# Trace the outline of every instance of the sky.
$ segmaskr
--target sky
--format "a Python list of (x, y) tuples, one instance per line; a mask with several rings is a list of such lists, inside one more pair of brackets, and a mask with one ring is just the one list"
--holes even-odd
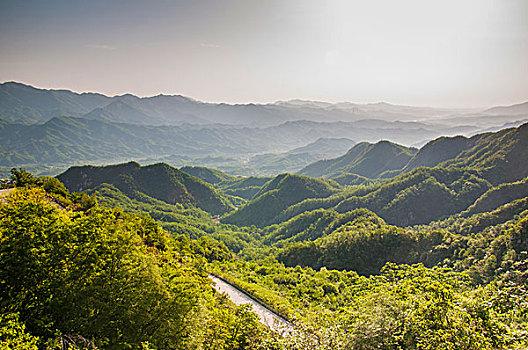
[(17, 81), (43, 88), (61, 88), (81, 92), (98, 92), (110, 95), (129, 93), (144, 96), (162, 94), (180, 94), (204, 101), (235, 103), (266, 103), (280, 100), (299, 99), (336, 102), (343, 101), (363, 103), (383, 101), (396, 104), (454, 107), (483, 107), (528, 102), (528, 1), (524, 0), (279, 0), (192, 0), (186, 1), (172, 0), (93, 0), (89, 1), (67, 0), (0, 0), (0, 81)]

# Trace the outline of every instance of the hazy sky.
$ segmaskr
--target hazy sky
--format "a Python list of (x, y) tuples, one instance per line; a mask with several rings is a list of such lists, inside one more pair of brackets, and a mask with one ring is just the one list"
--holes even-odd
[(390, 0), (338, 1), (292, 0), (190, 1), (134, 0), (48, 1), (0, 0), (0, 81), (21, 81), (38, 87), (70, 89), (76, 91), (95, 91), (111, 95), (129, 93), (140, 95), (181, 94), (205, 101), (226, 102), (268, 102), (295, 98), (331, 101), (373, 102), (381, 101), (402, 104), (463, 107), (513, 104), (528, 101), (528, 0)]

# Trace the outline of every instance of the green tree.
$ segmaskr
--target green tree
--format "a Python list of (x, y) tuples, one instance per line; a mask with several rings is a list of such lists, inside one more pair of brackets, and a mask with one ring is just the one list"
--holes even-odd
[(36, 178), (29, 172), (22, 168), (19, 169), (13, 168), (11, 170), (11, 179), (15, 182), (17, 187), (29, 186), (36, 185), (39, 183), (37, 178)]

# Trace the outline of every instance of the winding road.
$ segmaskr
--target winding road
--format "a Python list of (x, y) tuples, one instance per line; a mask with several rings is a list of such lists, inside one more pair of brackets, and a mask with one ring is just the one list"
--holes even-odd
[(238, 305), (245, 304), (250, 304), (262, 323), (274, 330), (291, 330), (292, 326), (291, 323), (270, 309), (265, 305), (255, 299), (245, 292), (223, 280), (213, 275), (209, 275), (209, 277), (213, 282), (213, 286), (219, 293), (226, 294), (232, 302)]

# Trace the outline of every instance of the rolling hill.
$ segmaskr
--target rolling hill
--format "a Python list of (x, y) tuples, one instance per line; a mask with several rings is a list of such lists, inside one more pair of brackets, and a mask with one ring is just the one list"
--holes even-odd
[[(468, 139), (460, 137), (452, 138), (441, 138), (426, 145), (413, 158), (408, 150), (387, 142), (381, 142), (377, 144), (360, 143), (353, 147), (345, 156), (332, 160), (320, 161), (307, 168), (314, 175), (332, 176), (344, 171), (341, 176), (364, 185), (336, 191), (331, 195), (308, 196), (304, 199), (293, 198), (289, 195), (295, 189), (288, 190), (285, 183), (280, 191), (274, 191), (273, 185), (276, 181), (270, 182), (257, 193), (254, 200), (226, 219), (230, 220), (233, 216), (237, 223), (261, 225), (288, 220), (305, 212), (320, 209), (333, 209), (340, 214), (357, 209), (366, 208), (374, 212), (390, 224), (401, 226), (424, 224), (467, 210), (474, 212), (480, 208), (486, 210), (523, 197), (526, 190), (524, 182), (514, 183), (528, 176), (528, 123), (517, 128), (507, 129), (494, 133), (480, 134)], [(399, 158), (387, 157), (387, 149), (397, 151), (406, 156), (406, 163), (410, 165), (392, 173), (395, 177), (384, 181), (370, 182), (365, 178), (355, 176), (350, 170), (371, 169), (370, 176), (380, 175), (381, 171), (387, 171), (387, 159), (391, 160)], [(259, 220), (259, 211), (270, 210), (267, 220)], [(439, 166), (433, 167), (416, 167), (425, 163)], [(385, 151), (376, 153), (376, 146)], [(274, 207), (273, 212), (266, 207)], [(403, 162), (397, 165), (403, 167)], [(376, 156), (366, 157), (371, 154)]]
[(255, 195), (253, 200), (237, 210), (226, 215), (220, 220), (224, 223), (246, 226), (254, 225), (259, 226), (265, 226), (273, 222), (281, 211), (296, 203), (308, 198), (322, 198), (327, 197), (339, 190), (339, 185), (328, 180), (316, 179), (298, 175), (282, 174), (267, 182)]
[[(519, 180), (528, 175), (528, 163), (519, 160), (528, 159), (528, 122), (518, 127), (480, 134), (468, 138), (463, 136), (447, 137), (441, 137), (429, 142), (418, 150), (391, 143), (386, 141), (381, 141), (374, 145), (366, 143), (359, 143), (352, 148), (343, 156), (333, 159), (322, 160), (311, 164), (302, 169), (299, 174), (315, 177), (335, 178), (347, 174), (353, 174), (368, 178), (388, 178), (411, 171), (419, 167), (431, 167), (440, 166), (444, 167), (473, 168), (482, 170), (482, 177), (496, 185), (505, 182), (511, 182)], [(351, 178), (352, 183), (358, 179)]]
[(399, 145), (386, 141), (381, 141), (375, 144), (363, 142), (356, 145), (352, 148), (344, 155), (335, 159), (326, 160), (322, 160), (308, 166), (299, 171), (299, 174), (314, 177), (323, 177), (332, 178), (347, 173), (351, 173), (370, 178), (377, 178), (383, 173), (387, 171), (399, 170), (405, 166), (418, 150)]
[(237, 178), (233, 176), (224, 173), (216, 169), (212, 169), (204, 167), (196, 166), (187, 166), (180, 168), (180, 170), (190, 175), (197, 177), (206, 182), (210, 184), (214, 185), (218, 184), (222, 182), (232, 182), (237, 180)]
[(144, 195), (172, 204), (180, 204), (185, 207), (194, 206), (215, 215), (226, 213), (234, 208), (226, 197), (214, 190), (212, 186), (195, 177), (162, 163), (142, 167), (138, 163), (130, 162), (129, 163), (100, 167), (88, 166), (72, 167), (57, 177), (70, 191), (83, 191), (94, 189), (102, 184), (111, 184), (131, 198), (140, 198)]

